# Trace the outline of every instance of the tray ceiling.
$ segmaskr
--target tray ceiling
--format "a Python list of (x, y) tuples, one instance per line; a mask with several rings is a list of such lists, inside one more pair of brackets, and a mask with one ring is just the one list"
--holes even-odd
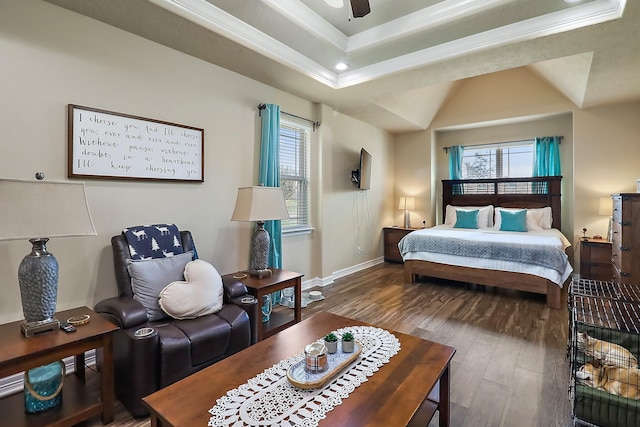
[[(351, 18), (347, 0), (343, 8), (333, 8), (321, 0), (149, 0), (132, 2), (125, 0), (45, 0), (50, 2), (213, 63), (310, 100), (327, 104), (344, 113), (395, 132), (425, 129), (458, 80), (527, 65), (580, 107), (640, 99), (640, 55), (637, 48), (640, 37), (639, 3), (622, 0), (589, 0), (569, 2), (562, 0), (401, 0), (370, 0), (371, 13), (362, 18)], [(350, 67), (342, 72), (334, 69), (337, 62), (346, 62)]]

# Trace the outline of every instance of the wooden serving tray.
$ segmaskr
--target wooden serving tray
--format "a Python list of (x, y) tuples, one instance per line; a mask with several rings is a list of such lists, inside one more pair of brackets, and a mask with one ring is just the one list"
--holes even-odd
[(327, 368), (324, 372), (312, 373), (306, 371), (305, 367), (306, 363), (304, 358), (300, 361), (290, 366), (287, 372), (287, 379), (295, 386), (302, 389), (308, 389), (319, 388), (323, 386), (332, 379), (347, 366), (357, 359), (361, 353), (362, 349), (362, 344), (355, 340), (353, 353), (343, 353), (339, 342), (337, 353), (327, 354)]

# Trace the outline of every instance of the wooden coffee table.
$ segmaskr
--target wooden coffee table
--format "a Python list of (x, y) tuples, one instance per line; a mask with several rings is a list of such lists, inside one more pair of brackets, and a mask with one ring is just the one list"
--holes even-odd
[[(435, 412), (439, 409), (439, 423), (440, 427), (449, 426), (449, 364), (456, 350), (451, 347), (390, 330), (399, 340), (402, 349), (365, 382), (355, 389), (342, 403), (326, 414), (326, 418), (320, 422), (319, 426), (426, 426)], [(336, 329), (365, 323), (328, 313), (320, 313), (182, 380), (152, 394), (142, 399), (151, 412), (151, 426), (178, 427), (207, 426), (210, 416), (208, 411), (216, 404), (216, 400), (278, 362), (302, 351), (304, 345)]]

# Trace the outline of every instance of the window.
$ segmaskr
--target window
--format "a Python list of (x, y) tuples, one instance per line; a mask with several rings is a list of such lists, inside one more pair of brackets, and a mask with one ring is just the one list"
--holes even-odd
[(290, 219), (282, 221), (282, 232), (310, 229), (310, 217), (309, 212), (310, 208), (309, 159), (311, 128), (298, 122), (285, 119), (281, 119), (280, 128), (280, 179)]
[(530, 177), (533, 175), (534, 149), (534, 140), (521, 141), (489, 145), (467, 146), (464, 147), (462, 163), (462, 179), (468, 179)]

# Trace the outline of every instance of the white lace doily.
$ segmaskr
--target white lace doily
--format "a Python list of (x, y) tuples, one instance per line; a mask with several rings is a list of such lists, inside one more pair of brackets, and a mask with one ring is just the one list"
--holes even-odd
[(211, 417), (208, 425), (212, 427), (232, 427), (249, 426), (256, 427), (275, 426), (292, 427), (296, 426), (315, 427), (324, 418), (326, 413), (342, 403), (354, 389), (364, 382), (400, 350), (400, 342), (394, 335), (383, 329), (366, 326), (354, 326), (333, 331), (338, 335), (347, 330), (353, 333), (355, 337), (363, 346), (360, 358), (323, 387), (317, 389), (305, 390), (297, 388), (291, 384), (287, 378), (287, 369), (305, 357), (303, 351), (274, 365), (217, 400), (216, 405), (209, 410)]

